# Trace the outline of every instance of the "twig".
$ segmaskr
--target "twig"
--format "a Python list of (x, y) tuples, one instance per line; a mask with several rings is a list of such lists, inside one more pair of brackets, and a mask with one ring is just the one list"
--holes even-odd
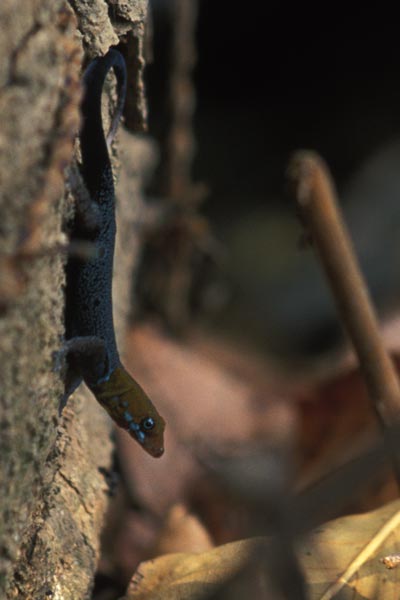
[(319, 600), (331, 600), (344, 586), (348, 584), (350, 580), (358, 569), (370, 559), (387, 538), (400, 524), (400, 512), (398, 509), (392, 516), (379, 530), (353, 560), (344, 572), (338, 578), (323, 594)]
[[(348, 232), (340, 214), (332, 181), (325, 163), (315, 152), (303, 151), (295, 154), (289, 166), (288, 175), (295, 187), (295, 193), (301, 219), (315, 246), (334, 296), (339, 314), (355, 348), (366, 383), (368, 392), (384, 432), (400, 420), (400, 386), (394, 366), (383, 344), (376, 316), (364, 281), (354, 253)], [(400, 482), (400, 457), (392, 448), (392, 456), (398, 481)]]

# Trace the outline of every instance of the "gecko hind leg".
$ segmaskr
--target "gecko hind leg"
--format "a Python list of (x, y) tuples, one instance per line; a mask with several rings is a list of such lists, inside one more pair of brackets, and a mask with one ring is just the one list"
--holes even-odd
[(60, 402), (59, 413), (61, 413), (69, 397), (81, 383), (82, 379), (89, 385), (93, 385), (99, 382), (103, 378), (107, 376), (109, 369), (109, 361), (105, 341), (96, 336), (81, 336), (72, 338), (64, 343), (63, 348), (57, 353), (56, 362), (56, 369), (62, 363), (66, 364), (65, 385), (65, 392)]

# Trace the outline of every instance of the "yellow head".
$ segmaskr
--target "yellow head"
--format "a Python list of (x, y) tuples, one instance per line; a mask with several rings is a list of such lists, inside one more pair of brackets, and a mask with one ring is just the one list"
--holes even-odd
[(130, 376), (121, 365), (112, 372), (107, 380), (91, 387), (95, 397), (119, 426), (129, 431), (130, 435), (153, 457), (160, 457), (164, 452), (164, 441), (163, 437), (165, 426), (165, 421), (158, 413), (156, 409), (146, 394), (136, 381)]

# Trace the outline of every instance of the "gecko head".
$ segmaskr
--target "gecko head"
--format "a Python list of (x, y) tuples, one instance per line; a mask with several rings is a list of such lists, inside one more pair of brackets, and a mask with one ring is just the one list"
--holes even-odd
[(147, 405), (146, 413), (138, 414), (136, 410), (135, 419), (129, 422), (128, 429), (131, 436), (153, 457), (160, 457), (164, 452), (164, 437), (165, 421), (158, 413), (154, 407)]
[(153, 457), (160, 457), (164, 452), (164, 436), (165, 422), (158, 412), (153, 404), (144, 391), (135, 380), (132, 380), (127, 391), (120, 398), (120, 406), (123, 410), (122, 417), (123, 421), (123, 425), (128, 431), (131, 436)]
[(98, 400), (117, 424), (127, 430), (132, 437), (153, 457), (160, 457), (164, 452), (164, 437), (165, 421), (159, 414), (151, 401), (141, 387), (121, 365), (113, 371), (107, 381), (102, 382), (91, 388)]

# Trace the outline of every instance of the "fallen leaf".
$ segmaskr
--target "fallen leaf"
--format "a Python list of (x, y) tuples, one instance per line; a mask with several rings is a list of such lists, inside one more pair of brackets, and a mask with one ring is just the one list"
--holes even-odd
[[(299, 419), (299, 430), (300, 434), (298, 454), (300, 464), (298, 477), (296, 486), (298, 490), (305, 489), (329, 473), (358, 456), (380, 438), (380, 432), (374, 410), (368, 397), (362, 377), (358, 370), (354, 369), (349, 372), (345, 370), (342, 374), (338, 373), (333, 377), (317, 383), (298, 399), (300, 412)], [(361, 512), (374, 509), (398, 497), (398, 487), (394, 476), (390, 469), (383, 469), (370, 481), (368, 491), (364, 488), (359, 496), (352, 499), (352, 505), (346, 507), (346, 512)], [(341, 516), (342, 512), (334, 516)]]
[(170, 509), (157, 541), (152, 551), (152, 556), (159, 556), (164, 554), (182, 552), (199, 552), (208, 550), (213, 547), (213, 543), (207, 530), (197, 517), (189, 513), (185, 507), (181, 504), (177, 504)]
[[(298, 542), (296, 552), (304, 573), (310, 600), (320, 600), (356, 598), (367, 600), (398, 600), (400, 585), (400, 569), (388, 570), (382, 562), (382, 557), (399, 554), (400, 548), (400, 499), (373, 512), (345, 517), (329, 522), (310, 533), (304, 540)], [(181, 553), (164, 556), (141, 564), (131, 582), (125, 600), (161, 600), (165, 598), (172, 600), (199, 600), (208, 596), (227, 580), (233, 577), (246, 563), (252, 552), (259, 549), (260, 537), (227, 544), (203, 553)], [(273, 550), (273, 540), (269, 540)]]
[(381, 556), (397, 553), (400, 549), (400, 501), (398, 500), (377, 510), (368, 513), (341, 518), (330, 522), (314, 531), (300, 548), (298, 554), (308, 582), (310, 600), (327, 600), (331, 598), (364, 598), (378, 600), (397, 600), (399, 596), (400, 574), (399, 570), (387, 571), (381, 560)]
[(131, 582), (124, 600), (196, 600), (207, 597), (221, 585), (221, 583), (233, 577), (248, 560), (252, 552), (256, 549), (258, 541), (254, 538), (224, 545), (203, 553), (177, 553), (167, 555), (142, 563), (139, 567)]

